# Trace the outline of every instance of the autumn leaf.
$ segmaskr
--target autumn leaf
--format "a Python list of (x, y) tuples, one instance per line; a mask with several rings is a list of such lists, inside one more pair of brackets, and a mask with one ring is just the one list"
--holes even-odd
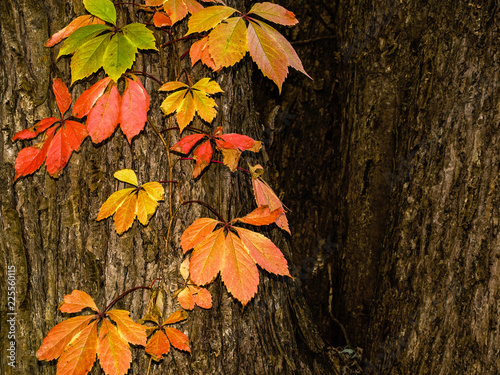
[[(63, 312), (71, 313), (78, 312), (85, 308), (91, 308), (95, 314), (72, 317), (56, 325), (48, 332), (36, 354), (38, 359), (47, 361), (58, 359), (57, 368), (57, 375), (75, 374), (84, 375), (90, 371), (97, 357), (106, 375), (124, 375), (130, 369), (131, 357), (129, 343), (144, 346), (147, 340), (145, 327), (133, 321), (129, 316), (129, 312), (124, 310), (111, 310), (102, 315), (91, 298), (86, 292), (75, 290), (71, 294), (64, 297), (64, 301), (59, 308)], [(98, 330), (98, 322), (102, 323)], [(116, 326), (111, 323), (115, 321)]]
[[(186, 35), (210, 31), (205, 42), (199, 41), (192, 46), (193, 50), (191, 54), (192, 64), (201, 59), (203, 63), (215, 70), (234, 65), (244, 57), (248, 51), (264, 75), (274, 81), (281, 92), (282, 85), (288, 73), (288, 65), (310, 77), (304, 69), (295, 51), (289, 42), (277, 31), (265, 22), (255, 18), (257, 16), (268, 21), (288, 26), (294, 25), (298, 23), (293, 13), (276, 4), (266, 2), (254, 4), (248, 13), (242, 13), (233, 8), (225, 6), (214, 6), (206, 8), (192, 15), (188, 23), (188, 31)], [(236, 12), (236, 16), (230, 17)]]
[(114, 132), (119, 122), (120, 117), (121, 99), (116, 85), (112, 85), (110, 90), (105, 92), (96, 100), (95, 104), (89, 112), (87, 116), (87, 129), (93, 143), (99, 143), (110, 137)]
[(171, 91), (178, 90), (167, 96), (160, 107), (166, 116), (175, 112), (177, 113), (176, 119), (181, 132), (193, 119), (196, 112), (205, 121), (209, 123), (212, 122), (216, 115), (215, 107), (217, 106), (213, 98), (208, 95), (224, 92), (217, 83), (207, 78), (203, 78), (191, 86), (176, 81), (166, 83), (160, 87), (159, 91)]
[(113, 193), (105, 202), (100, 209), (96, 220), (99, 221), (114, 214), (116, 232), (121, 235), (131, 227), (136, 216), (142, 225), (147, 225), (150, 219), (156, 211), (158, 205), (158, 201), (164, 200), (164, 188), (159, 182), (149, 182), (141, 186), (139, 186), (135, 172), (129, 169), (125, 169), (115, 172), (114, 177), (121, 181), (128, 183), (135, 186), (135, 188), (126, 188)]
[(127, 85), (122, 95), (120, 114), (119, 118), (120, 126), (130, 144), (132, 139), (143, 130), (147, 120), (147, 114), (149, 110), (150, 102), (150, 98), (147, 92), (139, 80), (126, 78)]
[(197, 305), (203, 308), (208, 309), (212, 307), (212, 298), (210, 292), (206, 289), (193, 284), (193, 283), (189, 278), (189, 259), (187, 259), (181, 263), (181, 274), (185, 282), (185, 286), (174, 293), (174, 298), (178, 297), (178, 301), (182, 308), (186, 310), (193, 310), (196, 304)]
[[(272, 224), (281, 213), (281, 209), (272, 211), (266, 206), (262, 206), (243, 217), (234, 219), (228, 223), (206, 218), (196, 220), (186, 229), (181, 237), (181, 246), (184, 253), (194, 248), (191, 255), (189, 269), (192, 281), (199, 286), (207, 284), (214, 280), (219, 273), (228, 291), (245, 306), (253, 297), (257, 291), (259, 279), (257, 264), (268, 272), (285, 276), (290, 276), (286, 259), (278, 248), (266, 237), (250, 230), (234, 226), (239, 222), (258, 226)], [(189, 296), (184, 295), (186, 306), (192, 306)], [(224, 225), (221, 229), (215, 229), (218, 224)]]
[[(15, 171), (16, 171), (15, 180), (20, 177), (28, 175), (39, 169), (45, 161), (47, 172), (53, 177), (58, 177), (68, 162), (73, 152), (79, 150), (81, 144), (88, 134), (87, 129), (85, 125), (72, 120), (50, 117), (42, 120), (29, 129), (22, 130), (14, 135), (13, 141), (31, 139), (43, 134), (43, 138), (41, 142), (33, 146), (27, 147), (21, 150), (16, 158)], [(71, 105), (71, 97), (65, 84), (59, 79), (54, 79), (52, 87), (61, 116), (61, 118)]]
[(209, 138), (194, 150), (194, 158), (196, 162), (195, 168), (193, 172), (193, 177), (197, 178), (205, 168), (209, 165), (212, 158), (213, 151), (210, 141), (213, 140), (218, 150), (222, 152), (223, 156), (223, 163), (229, 167), (232, 172), (236, 171), (242, 151), (260, 152), (262, 142), (254, 140), (250, 137), (233, 133), (225, 134), (222, 133), (222, 128), (218, 127), (212, 135), (197, 134), (184, 137), (177, 143), (171, 147), (171, 150), (185, 154), (189, 153), (192, 148), (200, 141), (204, 138)]
[(160, 324), (157, 320), (149, 320), (156, 324), (155, 330), (152, 330), (152, 334), (145, 348), (146, 353), (150, 354), (155, 361), (160, 361), (163, 355), (168, 353), (171, 345), (179, 350), (190, 352), (189, 343), (189, 338), (182, 332), (174, 328), (168, 326), (168, 325), (177, 323), (186, 319), (188, 314), (184, 311), (178, 310), (172, 314)]
[(46, 47), (52, 47), (60, 42), (72, 34), (76, 30), (80, 28), (85, 26), (98, 24), (103, 25), (104, 21), (95, 16), (89, 15), (84, 15), (78, 17), (72, 21), (65, 27), (54, 34), (51, 37), (45, 44)]
[(221, 67), (216, 66), (214, 61), (210, 55), (208, 47), (208, 36), (206, 36), (192, 44), (190, 51), (190, 58), (193, 67), (196, 62), (201, 60), (201, 62), (209, 67), (214, 71), (218, 71)]
[(288, 221), (286, 217), (284, 206), (273, 190), (269, 186), (261, 177), (263, 173), (263, 168), (259, 165), (254, 166), (250, 166), (250, 170), (252, 178), (252, 182), (255, 199), (258, 206), (268, 206), (272, 211), (281, 209), (282, 213), (278, 217), (276, 220), (276, 224), (282, 229), (286, 231), (290, 234), (291, 233), (289, 228)]
[(167, 14), (160, 12), (155, 12), (153, 18), (153, 22), (156, 27), (160, 28), (166, 26), (172, 26), (172, 22), (170, 18), (169, 18)]

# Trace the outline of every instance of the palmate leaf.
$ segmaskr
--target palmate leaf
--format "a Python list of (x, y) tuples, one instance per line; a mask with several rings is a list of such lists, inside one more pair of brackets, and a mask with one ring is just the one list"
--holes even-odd
[[(190, 261), (189, 269), (192, 281), (199, 286), (211, 283), (219, 273), (228, 291), (245, 306), (255, 295), (259, 282), (259, 277), (256, 264), (269, 272), (279, 275), (290, 276), (286, 260), (281, 252), (267, 237), (249, 230), (232, 226), (238, 222), (254, 225), (267, 225), (273, 223), (281, 213), (281, 209), (270, 211), (268, 207), (263, 206), (258, 208), (242, 218), (237, 218), (228, 223), (224, 223), (207, 218), (195, 220), (184, 232), (181, 238), (181, 245), (184, 253), (194, 248)], [(214, 230), (217, 224), (223, 224), (224, 227)], [(214, 231), (207, 235), (210, 229)]]
[[(222, 128), (218, 127), (212, 135), (197, 134), (184, 137), (177, 143), (171, 147), (171, 150), (186, 154), (203, 138), (209, 138), (194, 150), (194, 158), (197, 162), (193, 172), (193, 177), (197, 178), (201, 173), (210, 163), (213, 152), (210, 140), (214, 141), (218, 150), (222, 152), (223, 156), (223, 163), (229, 167), (232, 172), (236, 171), (242, 151), (259, 152), (262, 145), (260, 141), (256, 141), (247, 136), (233, 133), (226, 134), (222, 134)], [(209, 86), (205, 89), (210, 91)]]
[[(57, 375), (86, 375), (91, 369), (97, 356), (101, 366), (107, 375), (124, 375), (130, 367), (131, 355), (129, 343), (142, 346), (146, 345), (146, 332), (145, 327), (134, 322), (129, 316), (129, 312), (124, 310), (111, 310), (106, 312), (106, 316), (117, 324), (115, 326), (99, 312), (92, 298), (86, 292), (74, 290), (70, 295), (66, 295), (59, 309), (63, 312), (78, 312), (85, 308), (91, 308), (95, 314), (73, 317), (58, 324), (49, 331), (37, 352), (37, 359), (48, 361), (58, 359), (57, 368)], [(98, 332), (98, 322), (102, 322), (100, 327)]]
[[(293, 13), (276, 4), (266, 2), (254, 4), (249, 12), (245, 14), (238, 12), (237, 16), (230, 18), (237, 10), (226, 6), (215, 6), (206, 8), (194, 14), (189, 21), (187, 35), (194, 33), (199, 33), (214, 29), (209, 33), (207, 43), (198, 41), (191, 56), (192, 64), (201, 59), (208, 66), (215, 70), (236, 64), (248, 52), (259, 68), (265, 75), (276, 83), (280, 91), (288, 72), (289, 65), (308, 76), (291, 44), (273, 28), (264, 22), (255, 18), (257, 16), (269, 21), (285, 25), (293, 25), (298, 22)], [(203, 54), (204, 50), (208, 48), (209, 58)]]
[(136, 216), (142, 225), (147, 225), (150, 219), (156, 211), (158, 205), (157, 201), (164, 200), (164, 188), (159, 182), (149, 182), (139, 187), (135, 172), (129, 169), (125, 169), (115, 172), (114, 177), (122, 181), (132, 184), (136, 188), (128, 188), (117, 191), (110, 196), (101, 207), (96, 220), (99, 221), (114, 214), (116, 232), (120, 235), (129, 229), (132, 225)]
[(170, 91), (179, 90), (167, 96), (161, 105), (161, 108), (165, 115), (177, 112), (176, 119), (181, 132), (193, 120), (196, 112), (205, 121), (209, 123), (213, 121), (216, 115), (215, 107), (217, 107), (215, 102), (209, 95), (223, 92), (218, 83), (207, 78), (203, 78), (190, 87), (182, 82), (175, 81), (166, 83), (160, 87), (159, 91)]
[[(32, 139), (45, 132), (42, 142), (30, 147), (26, 147), (20, 151), (16, 159), (15, 170), (16, 170), (15, 181), (20, 177), (28, 175), (36, 171), (45, 161), (47, 172), (53, 177), (58, 177), (68, 162), (73, 152), (79, 150), (81, 144), (88, 134), (85, 125), (71, 120), (61, 120), (51, 117), (42, 120), (29, 129), (22, 130), (14, 135), (13, 141), (20, 139)], [(55, 79), (53, 83), (53, 90), (57, 104), (62, 116), (69, 108), (71, 104), (71, 97), (65, 84), (59, 79)]]

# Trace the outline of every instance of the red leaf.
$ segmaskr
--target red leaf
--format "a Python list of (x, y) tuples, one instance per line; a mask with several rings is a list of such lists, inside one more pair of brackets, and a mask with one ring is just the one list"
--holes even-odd
[(120, 127), (130, 143), (133, 137), (137, 135), (144, 127), (147, 120), (147, 113), (149, 109), (150, 99), (148, 94), (140, 81), (136, 81), (126, 78), (127, 87), (123, 93), (122, 97), (120, 115)]
[(21, 150), (18, 154), (16, 161), (15, 168), (16, 172), (15, 179), (16, 181), (19, 177), (28, 175), (36, 171), (43, 163), (47, 155), (48, 149), (52, 141), (55, 132), (55, 128), (47, 130), (45, 141), (32, 147), (28, 147)]
[(193, 178), (197, 178), (205, 168), (209, 166), (212, 159), (213, 151), (211, 146), (210, 141), (206, 141), (197, 148), (194, 153), (194, 159), (196, 160), (196, 164), (193, 173)]
[(284, 25), (290, 26), (294, 25), (298, 23), (298, 21), (295, 17), (294, 13), (277, 4), (275, 4), (268, 2), (258, 3), (254, 4), (248, 13), (257, 15), (272, 22)]
[(249, 150), (256, 152), (260, 150), (261, 146), (261, 142), (256, 141), (253, 139), (247, 136), (234, 133), (230, 133), (228, 134), (221, 135), (217, 137), (221, 139), (225, 142), (217, 140), (216, 141), (217, 146), (221, 148), (229, 148), (238, 149), (242, 151)]
[(280, 216), (282, 212), (282, 208), (277, 209), (273, 211), (269, 211), (269, 207), (265, 206), (261, 206), (256, 209), (247, 215), (241, 218), (234, 219), (232, 222), (236, 222), (237, 221), (248, 224), (253, 225), (261, 226), (262, 225), (268, 225), (274, 223), (279, 216)]
[(153, 17), (153, 22), (156, 27), (172, 26), (172, 22), (170, 18), (167, 15), (167, 14), (160, 12), (155, 12), (154, 16)]
[(103, 94), (105, 90), (108, 85), (113, 79), (106, 77), (93, 85), (88, 89), (81, 94), (74, 104), (72, 114), (76, 117), (81, 118), (87, 115), (90, 111), (96, 102)]
[(53, 84), (52, 88), (55, 95), (57, 104), (62, 117), (67, 110), (68, 110), (71, 104), (71, 96), (66, 85), (65, 85), (61, 79), (58, 78), (53, 80)]
[(87, 130), (94, 143), (99, 143), (111, 136), (114, 132), (119, 121), (120, 113), (120, 96), (115, 84), (111, 89), (111, 91), (104, 94), (96, 101), (95, 105), (88, 114), (87, 121)]
[(60, 120), (53, 117), (43, 119), (30, 128), (26, 129), (20, 131), (15, 134), (12, 140), (15, 141), (18, 139), (31, 139), (35, 137), (47, 129), (51, 126), (56, 122)]
[(179, 152), (185, 154), (189, 153), (192, 147), (202, 139), (206, 136), (203, 134), (195, 134), (193, 135), (185, 136), (178, 142), (170, 148), (173, 151)]
[(82, 142), (88, 135), (85, 125), (79, 123), (74, 121), (67, 120), (59, 129), (52, 141), (49, 148), (46, 161), (47, 171), (52, 177), (57, 177), (66, 165), (73, 151), (77, 151), (79, 148)]

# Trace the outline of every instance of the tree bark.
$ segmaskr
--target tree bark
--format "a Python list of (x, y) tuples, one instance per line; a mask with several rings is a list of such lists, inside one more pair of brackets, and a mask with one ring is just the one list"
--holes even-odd
[[(156, 277), (163, 277), (162, 286), (168, 293), (164, 314), (168, 315), (178, 309), (171, 295), (180, 285), (179, 265), (184, 257), (178, 243), (182, 231), (197, 218), (211, 215), (199, 206), (183, 207), (176, 219), (168, 243), (165, 239), (171, 214), (180, 201), (174, 188), (146, 228), (135, 222), (132, 229), (121, 236), (115, 233), (112, 219), (95, 222), (99, 208), (111, 193), (124, 186), (112, 177), (116, 170), (130, 168), (136, 171), (140, 182), (167, 180), (169, 168), (174, 159), (165, 152), (163, 145), (149, 125), (129, 146), (119, 130), (108, 140), (97, 146), (86, 140), (80, 151), (72, 156), (68, 165), (58, 179), (51, 178), (43, 168), (32, 175), (13, 182), (15, 158), (22, 145), (10, 141), (15, 132), (29, 127), (42, 118), (58, 114), (51, 90), (52, 79), (61, 78), (68, 83), (70, 75), (68, 59), (56, 60), (58, 47), (49, 49), (42, 46), (49, 36), (66, 25), (76, 16), (85, 14), (81, 1), (16, 1), (6, 0), (1, 16), (2, 75), (0, 95), (3, 139), (0, 156), (2, 169), (1, 221), (2, 279), (14, 278), (16, 294), (15, 315), (16, 367), (9, 367), (7, 357), (2, 355), (0, 364), (6, 373), (19, 374), (33, 373), (56, 374), (55, 362), (38, 362), (35, 354), (43, 338), (52, 327), (68, 317), (57, 310), (58, 304), (74, 289), (83, 290), (92, 296), (101, 309), (123, 291), (136, 286), (147, 285)], [(177, 374), (328, 374), (333, 367), (332, 354), (316, 329), (304, 299), (299, 281), (274, 276), (261, 272), (258, 295), (244, 308), (229, 295), (218, 278), (209, 288), (215, 301), (211, 310), (196, 309), (181, 328), (191, 339), (191, 355), (174, 350), (160, 362), (152, 364), (150, 374)], [(215, 165), (196, 182), (192, 181), (192, 166), (183, 161), (175, 166), (183, 199), (202, 199), (215, 207), (226, 218), (244, 214), (254, 208), (249, 178)], [(213, 126), (259, 138), (251, 82), (252, 64), (246, 61), (213, 77), (221, 84), (225, 94), (218, 100), (219, 114)], [(134, 70), (144, 71), (165, 81), (178, 79), (188, 63), (176, 57), (187, 50), (188, 43), (178, 43), (163, 52), (163, 67), (157, 54), (146, 53), (137, 58)], [(134, 320), (143, 317), (149, 300), (149, 291), (137, 291), (118, 302), (116, 307), (129, 310)], [(145, 86), (152, 96), (150, 120), (161, 130), (175, 125), (173, 118), (164, 119), (158, 107), (164, 97), (155, 93), (159, 85), (146, 79)], [(2, 282), (1, 337), (0, 349), (4, 354), (8, 348), (6, 337), (8, 333), (7, 283)], [(150, 362), (142, 350), (135, 350), (130, 374), (145, 374)], [(291, 250), (286, 239), (276, 229), (268, 232), (290, 260)], [(91, 82), (76, 83), (70, 90), (74, 101)], [(128, 16), (131, 21), (146, 20), (146, 14), (129, 10)], [(198, 65), (191, 73), (198, 78), (210, 73)], [(243, 10), (244, 1), (232, 1), (227, 4)], [(184, 34), (186, 26), (174, 28), (175, 38)], [(100, 375), (101, 371), (96, 363), (91, 373)], [(173, 133), (170, 139), (172, 145), (179, 138)], [(196, 126), (209, 128), (197, 121)], [(16, 273), (8, 272), (13, 265)]]

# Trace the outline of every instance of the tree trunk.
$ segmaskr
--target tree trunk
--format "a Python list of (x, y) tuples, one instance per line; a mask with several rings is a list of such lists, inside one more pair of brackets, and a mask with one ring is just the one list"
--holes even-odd
[[(198, 206), (183, 207), (176, 219), (168, 243), (165, 239), (170, 216), (179, 202), (177, 190), (170, 192), (147, 227), (134, 223), (132, 229), (121, 236), (116, 235), (112, 220), (95, 221), (100, 206), (111, 193), (124, 186), (112, 177), (116, 170), (130, 168), (136, 171), (140, 182), (169, 179), (168, 170), (175, 157), (167, 155), (162, 143), (149, 125), (129, 146), (119, 130), (109, 141), (97, 146), (86, 140), (78, 154), (74, 153), (59, 179), (50, 178), (43, 168), (32, 175), (13, 182), (15, 158), (22, 145), (10, 141), (15, 132), (29, 127), (40, 119), (57, 113), (55, 101), (51, 91), (52, 78), (60, 78), (69, 83), (69, 60), (63, 57), (56, 63), (57, 47), (49, 49), (42, 46), (49, 36), (69, 23), (72, 18), (85, 13), (81, 1), (6, 1), (1, 12), (2, 84), (0, 92), (3, 139), (1, 153), (2, 176), (1, 215), (2, 280), (15, 280), (15, 367), (9, 366), (7, 357), (2, 355), (0, 364), (7, 373), (20, 374), (32, 373), (55, 374), (56, 364), (36, 361), (35, 353), (51, 327), (68, 317), (56, 309), (64, 296), (75, 289), (83, 290), (92, 296), (101, 309), (123, 291), (136, 286), (147, 285), (157, 277), (163, 277), (162, 287), (168, 292), (164, 314), (170, 314), (178, 308), (171, 294), (180, 287), (179, 266), (183, 258), (179, 243), (180, 234), (196, 218), (211, 214)], [(209, 288), (215, 301), (211, 310), (196, 309), (181, 328), (191, 339), (191, 355), (174, 350), (159, 363), (153, 362), (150, 374), (328, 374), (333, 366), (332, 355), (315, 328), (301, 290), (300, 281), (277, 277), (261, 272), (258, 295), (243, 309), (227, 292), (218, 278)], [(192, 164), (176, 163), (174, 170), (184, 199), (201, 199), (216, 207), (225, 218), (244, 214), (254, 207), (249, 178), (215, 165), (196, 182), (192, 181)], [(253, 65), (247, 61), (214, 76), (225, 91), (218, 101), (219, 115), (212, 126), (258, 138), (260, 131), (257, 125), (251, 79)], [(165, 81), (178, 79), (188, 62), (178, 60), (178, 54), (186, 51), (189, 44), (179, 43), (165, 49), (163, 56), (164, 66), (160, 68), (158, 54), (146, 53), (137, 59), (134, 70), (144, 71)], [(172, 117), (164, 119), (158, 107), (165, 96), (155, 94), (158, 86), (155, 82), (146, 79), (145, 86), (152, 96), (150, 119), (160, 130), (176, 125)], [(116, 306), (130, 311), (133, 318), (138, 320), (145, 313), (150, 293), (138, 290), (124, 298)], [(1, 337), (0, 350), (4, 353), (9, 349), (8, 324), (7, 283), (2, 282)], [(150, 362), (142, 350), (135, 350), (130, 374), (145, 374)], [(268, 232), (290, 260), (291, 250), (285, 238), (276, 229)], [(90, 83), (76, 83), (70, 90), (74, 100)], [(198, 79), (210, 73), (198, 65), (190, 73)], [(148, 19), (146, 14), (129, 12), (131, 21)], [(174, 29), (176, 38), (186, 33), (185, 25)], [(244, 1), (232, 1), (227, 4), (243, 10)], [(91, 373), (100, 375), (101, 371), (96, 363)], [(177, 134), (171, 134), (171, 145), (178, 139)]]

